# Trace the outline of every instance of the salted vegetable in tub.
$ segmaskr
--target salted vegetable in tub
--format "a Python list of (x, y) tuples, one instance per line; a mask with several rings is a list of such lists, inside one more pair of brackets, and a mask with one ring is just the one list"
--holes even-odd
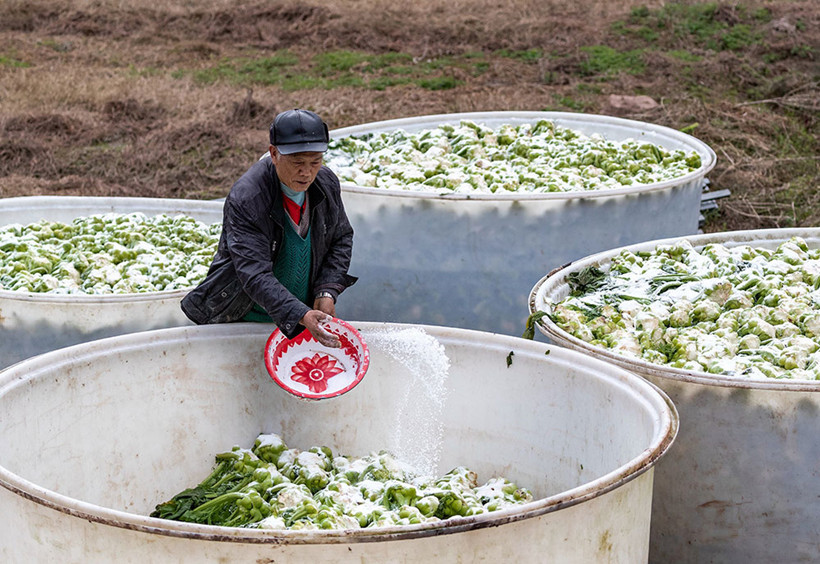
[(494, 128), (469, 120), (414, 132), (398, 129), (387, 132), (353, 135), (331, 140), (325, 162), (343, 180), (360, 186), (446, 193), (497, 193), (512, 192), (535, 193), (601, 190), (651, 184), (683, 176), (702, 167), (701, 156), (696, 152), (665, 148), (655, 144), (635, 140), (611, 141), (598, 134), (589, 135), (561, 126), (550, 120), (542, 119), (535, 123), (507, 124)]
[(719, 244), (708, 244), (698, 251), (686, 240), (658, 246), (650, 252), (632, 252), (625, 250), (614, 256), (608, 266), (590, 266), (568, 275), (569, 295), (549, 305), (545, 313), (556, 325), (576, 338), (625, 356), (680, 369), (744, 378), (820, 379), (820, 249), (810, 249), (803, 238), (794, 237), (771, 250), (746, 244), (730, 247)]
[(315, 446), (305, 450), (289, 448), (278, 434), (260, 434), (251, 449), (237, 447), (217, 455), (214, 469), (201, 483), (156, 506), (153, 517), (210, 525), (270, 529), (351, 529), (418, 524), (485, 513), (532, 501), (532, 493), (501, 477), (495, 477), (480, 486), (476, 473), (460, 465), (438, 479), (420, 475), (386, 451), (355, 457), (334, 454), (328, 446)]
[(0, 227), (0, 290), (58, 294), (121, 294), (151, 292), (193, 287), (205, 276), (217, 247), (221, 226), (220, 222), (208, 225), (188, 216), (161, 214), (149, 217), (140, 212), (124, 213), (113, 212), (75, 218), (69, 223), (44, 220), (26, 225), (11, 224)]

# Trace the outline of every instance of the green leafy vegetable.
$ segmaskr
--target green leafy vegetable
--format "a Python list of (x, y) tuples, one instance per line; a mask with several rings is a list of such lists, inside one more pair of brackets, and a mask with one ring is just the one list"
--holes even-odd
[(582, 269), (576, 272), (568, 273), (567, 280), (570, 286), (571, 293), (575, 295), (584, 293), (595, 289), (600, 286), (602, 282), (606, 280), (606, 274), (598, 267), (593, 265)]
[(332, 140), (325, 161), (343, 180), (368, 187), (447, 193), (496, 193), (519, 192), (539, 193), (599, 190), (651, 184), (686, 175), (702, 166), (700, 154), (675, 149), (671, 150), (638, 140), (609, 141), (597, 134), (587, 136), (577, 131), (559, 126), (549, 120), (514, 125), (506, 124), (493, 128), (468, 120), (455, 124), (446, 124), (412, 133), (399, 129), (393, 131), (350, 136)]
[(636, 254), (624, 251), (613, 258), (606, 273), (586, 268), (567, 278), (573, 293), (541, 311), (531, 314), (531, 320), (545, 314), (560, 328), (579, 339), (630, 357), (685, 370), (749, 378), (820, 379), (820, 249), (811, 249), (802, 238), (794, 237), (772, 249), (747, 245), (725, 246), (713, 243), (697, 250), (686, 240), (659, 245), (653, 251)]
[(501, 477), (495, 477), (480, 486), (475, 473), (464, 467), (457, 467), (438, 479), (419, 475), (384, 451), (357, 458), (334, 456), (328, 447), (312, 447), (306, 451), (287, 447), (278, 434), (263, 434), (258, 436), (251, 450), (234, 447), (231, 451), (218, 454), (212, 472), (196, 487), (183, 490), (168, 501), (158, 504), (150, 517), (211, 525), (275, 529), (344, 529), (406, 525), (437, 521), (456, 516), (476, 515), (532, 501), (530, 492)]
[(525, 329), (522, 335), (522, 338), (533, 340), (534, 338), (535, 328), (535, 324), (543, 317), (548, 314), (544, 311), (538, 311), (540, 312), (535, 312), (529, 316), (527, 320)]
[(163, 214), (151, 217), (136, 212), (127, 214), (111, 213), (76, 218), (70, 223), (43, 221), (26, 225), (13, 224), (0, 227), (0, 289), (24, 292), (60, 294), (124, 294), (162, 291), (193, 287), (205, 277), (217, 247), (221, 224), (207, 225), (185, 215), (170, 216)]

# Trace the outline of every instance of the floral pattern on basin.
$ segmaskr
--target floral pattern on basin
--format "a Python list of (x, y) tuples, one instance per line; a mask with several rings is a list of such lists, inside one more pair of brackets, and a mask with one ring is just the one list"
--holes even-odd
[(321, 393), (327, 390), (328, 386), (328, 380), (341, 373), (345, 370), (339, 367), (337, 361), (326, 354), (316, 353), (312, 358), (305, 358), (296, 362), (292, 369), (291, 380), (308, 386), (313, 393)]

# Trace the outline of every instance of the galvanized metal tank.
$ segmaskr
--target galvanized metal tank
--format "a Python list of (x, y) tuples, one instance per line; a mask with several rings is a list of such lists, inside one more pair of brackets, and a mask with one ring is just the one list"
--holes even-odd
[[(178, 290), (137, 294), (103, 295), (57, 295), (0, 290), (0, 369), (25, 358), (51, 350), (89, 340), (143, 330), (190, 324), (180, 309), (179, 302), (186, 290)], [(110, 212), (125, 213), (139, 211), (149, 215), (166, 214), (170, 215), (183, 214), (208, 223), (222, 222), (222, 202), (151, 198), (33, 196), (0, 199), (0, 226), (15, 223), (24, 224), (43, 220), (68, 222), (78, 217)]]
[(518, 112), (514, 111), (434, 115), (376, 122), (331, 131), (331, 138), (402, 129), (411, 132), (468, 119), (494, 128), (506, 123), (516, 125), (546, 119), (588, 135), (596, 133), (616, 142), (630, 138), (670, 148), (697, 152), (702, 158), (702, 168), (674, 180), (643, 186), (598, 191), (533, 194), (452, 194), (424, 193), (357, 186), (343, 182), (343, 200), (355, 234), (351, 273), (361, 279), (339, 299), (339, 314), (350, 319), (433, 324), (468, 328), (520, 336), (527, 320), (526, 295), (543, 273), (591, 253), (641, 241), (697, 233), (703, 179), (715, 164), (715, 154), (708, 146), (693, 137), (666, 127), (608, 116), (554, 112)]
[[(817, 437), (820, 426), (820, 381), (798, 380), (753, 380), (666, 367), (620, 356), (612, 351), (583, 342), (560, 328), (546, 316), (537, 325), (549, 341), (627, 369), (664, 389), (680, 412), (681, 432), (671, 453), (656, 468), (650, 556), (651, 562), (815, 562), (820, 554), (820, 442)], [(737, 231), (686, 237), (696, 247), (716, 242), (728, 246), (747, 244), (772, 249), (794, 236), (803, 237), (812, 249), (820, 246), (820, 228)], [(622, 249), (616, 249), (583, 258), (541, 279), (530, 292), (530, 312), (543, 311), (568, 294), (567, 276), (590, 265), (605, 265)], [(648, 251), (675, 238), (627, 246), (631, 251)]]
[(647, 559), (654, 464), (666, 453), (677, 431), (677, 412), (658, 388), (620, 368), (575, 352), (526, 340), (466, 330), (428, 326), (420, 328), (440, 342), (450, 363), (439, 470), (462, 464), (477, 472), (480, 480), (499, 474), (531, 489), (535, 501), (511, 509), (448, 521), (401, 527), (331, 531), (281, 531), (206, 526), (147, 517), (157, 503), (202, 480), (216, 453), (237, 445), (248, 447), (260, 432), (277, 432), (292, 445), (326, 444), (341, 454), (363, 455), (386, 446), (397, 425), (396, 416), (410, 373), (374, 335), (405, 328), (397, 324), (353, 323), (370, 344), (371, 368), (354, 390), (332, 400), (306, 401), (284, 392), (265, 371), (262, 353), (270, 328), (257, 324), (239, 324), (171, 328), (113, 337), (46, 353), (0, 371), (0, 512), (7, 517), (0, 531), (0, 562), (311, 562), (545, 562), (643, 562)]

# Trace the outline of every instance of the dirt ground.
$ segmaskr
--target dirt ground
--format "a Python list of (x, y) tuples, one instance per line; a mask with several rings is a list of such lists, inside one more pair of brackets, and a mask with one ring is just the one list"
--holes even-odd
[(233, 181), (267, 148), (267, 127), (276, 112), (297, 106), (320, 112), (332, 129), (372, 121), (437, 113), (508, 110), (549, 110), (607, 114), (661, 124), (691, 133), (714, 148), (719, 162), (709, 176), (712, 189), (732, 191), (707, 218), (704, 231), (820, 225), (818, 143), (820, 3), (809, 0), (754, 2), (697, 2), (558, 0), (427, 0), (399, 4), (382, 0), (276, 1), (180, 0), (158, 3), (145, 0), (45, 1), (0, 0), (0, 197), (42, 194), (217, 198), (225, 195)]

